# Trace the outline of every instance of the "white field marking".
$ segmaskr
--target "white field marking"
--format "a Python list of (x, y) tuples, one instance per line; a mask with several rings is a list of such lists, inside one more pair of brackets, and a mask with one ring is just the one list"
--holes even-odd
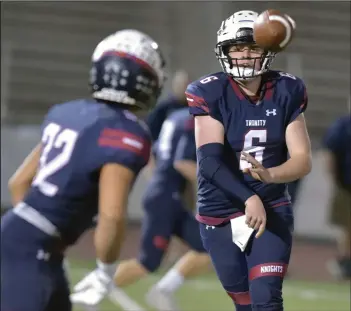
[[(306, 300), (322, 300), (345, 301), (350, 302), (350, 297), (348, 293), (340, 292), (336, 290), (312, 289), (306, 289), (306, 287), (302, 288), (298, 285), (284, 284), (283, 294), (286, 296), (295, 297)], [(190, 280), (185, 282), (183, 286), (191, 288), (200, 291), (221, 291), (225, 290), (221, 287), (220, 281), (210, 280)], [(82, 268), (74, 268), (73, 274), (82, 276), (90, 272), (89, 270)], [(150, 275), (143, 280), (151, 283), (155, 283), (161, 278), (156, 275)]]
[(122, 290), (115, 288), (110, 292), (109, 296), (109, 300), (114, 304), (121, 307), (124, 311), (144, 311), (146, 310), (142, 307)]

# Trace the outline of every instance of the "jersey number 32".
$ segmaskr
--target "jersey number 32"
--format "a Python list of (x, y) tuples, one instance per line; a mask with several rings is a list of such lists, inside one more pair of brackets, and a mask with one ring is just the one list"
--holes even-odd
[[(64, 128), (55, 123), (49, 123), (44, 129), (42, 139), (43, 148), (41, 153), (39, 170), (33, 181), (32, 186), (36, 186), (41, 192), (47, 196), (54, 196), (58, 190), (58, 186), (47, 181), (48, 178), (56, 173), (65, 166), (67, 165), (72, 155), (73, 150), (78, 137), (78, 133), (70, 129)], [(48, 159), (49, 153), (55, 149), (60, 149), (60, 152), (53, 158), (49, 162)]]

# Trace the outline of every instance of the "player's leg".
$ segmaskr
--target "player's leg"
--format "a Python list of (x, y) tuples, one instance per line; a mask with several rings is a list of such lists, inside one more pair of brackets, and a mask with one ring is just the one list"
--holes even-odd
[(48, 263), (43, 260), (38, 252), (39, 248), (31, 237), (31, 232), (38, 229), (33, 227), (12, 213), (8, 213), (1, 218), (1, 310), (8, 311), (44, 311), (52, 291), (52, 279), (47, 273), (49, 270)]
[(199, 224), (190, 212), (181, 207), (177, 221), (176, 228), (174, 233), (185, 243), (192, 249), (182, 256), (171, 270), (158, 282), (157, 287), (167, 292), (173, 292), (179, 288), (185, 279), (191, 278), (208, 271), (211, 266), (211, 261), (206, 251), (203, 246), (199, 230)]
[(51, 295), (50, 299), (46, 308), (46, 311), (72, 311), (72, 305), (69, 297), (70, 293), (69, 283), (67, 277), (67, 270), (65, 270), (67, 267), (67, 263), (63, 264), (61, 258), (52, 258), (51, 268), (51, 272), (55, 281), (55, 286)]
[(257, 239), (253, 238), (252, 242), (248, 247), (246, 251), (247, 260), (249, 272), (250, 292), (253, 311), (283, 311), (283, 304), (282, 291), (284, 276), (287, 270), (290, 258), (292, 243), (293, 217), (291, 206), (281, 206), (267, 211), (267, 220), (266, 229), (262, 236)]
[(118, 266), (114, 279), (116, 286), (123, 287), (136, 281), (157, 270), (160, 265), (166, 251), (174, 229), (177, 206), (170, 200), (166, 201), (156, 200), (155, 201), (144, 204), (145, 212), (142, 225), (142, 234), (139, 258), (122, 261)]
[(351, 228), (350, 217), (351, 195), (351, 189), (346, 189), (336, 186), (334, 192), (333, 198), (331, 202), (331, 223), (336, 226), (340, 229), (341, 233), (337, 240), (338, 255), (336, 259), (332, 261), (328, 262), (328, 268), (331, 273), (338, 279), (351, 279)]
[(230, 222), (220, 226), (211, 226), (200, 224), (200, 232), (203, 244), (210, 256), (217, 275), (223, 287), (235, 305), (237, 311), (251, 311), (251, 304), (249, 292), (248, 276), (247, 265), (245, 255), (232, 241), (232, 234)]
[[(63, 275), (55, 266), (51, 260), (37, 259), (34, 254), (27, 254), (12, 256), (6, 247), (1, 249), (7, 253), (2, 252), (1, 267), (1, 310), (20, 311), (71, 311), (72, 307), (69, 297), (70, 292), (68, 283)], [(40, 259), (40, 253), (39, 251), (38, 256)], [(62, 276), (58, 275), (59, 272)]]
[(50, 287), (47, 287), (47, 282), (45, 279), (38, 264), (29, 256), (19, 255), (2, 245), (1, 250), (1, 310), (18, 311), (44, 311), (50, 295)]

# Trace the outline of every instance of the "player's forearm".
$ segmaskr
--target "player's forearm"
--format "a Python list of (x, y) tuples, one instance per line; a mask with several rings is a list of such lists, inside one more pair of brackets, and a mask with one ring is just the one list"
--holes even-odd
[(26, 158), (21, 165), (12, 176), (9, 181), (8, 186), (11, 196), (12, 203), (15, 207), (15, 205), (23, 200), (26, 194), (30, 188), (33, 180), (37, 172), (39, 164), (39, 160), (41, 152), (41, 143), (39, 143)]
[(124, 237), (125, 229), (125, 219), (117, 219), (101, 216), (100, 216), (98, 220), (98, 224), (95, 233), (95, 245), (96, 255), (99, 260), (104, 263), (113, 263), (118, 259), (120, 251)]
[(211, 183), (217, 187), (229, 196), (236, 199), (240, 199), (244, 204), (248, 199), (256, 194), (253, 190), (246, 185), (245, 182), (233, 174), (233, 172), (225, 165), (221, 159), (223, 151), (223, 145), (218, 143), (211, 143), (202, 146), (198, 148), (197, 153), (199, 165), (199, 170), (204, 178)]
[(9, 190), (11, 198), (12, 205), (15, 206), (20, 202), (23, 201), (24, 198), (29, 189), (30, 189), (31, 183), (27, 183), (15, 184), (10, 182), (9, 185)]
[(300, 155), (289, 158), (286, 162), (279, 166), (268, 168), (268, 170), (272, 178), (272, 183), (288, 183), (294, 181), (303, 177), (310, 173), (312, 166), (312, 161), (310, 155)]

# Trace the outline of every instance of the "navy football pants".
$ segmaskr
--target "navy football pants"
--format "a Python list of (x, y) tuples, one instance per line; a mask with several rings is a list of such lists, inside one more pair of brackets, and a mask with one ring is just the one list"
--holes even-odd
[(205, 247), (210, 255), (218, 277), (222, 285), (234, 302), (237, 311), (283, 311), (282, 287), (284, 276), (289, 262), (291, 251), (292, 241), (293, 219), (292, 210), (290, 206), (282, 206), (267, 210), (267, 221), (266, 230), (260, 238), (253, 238), (243, 253), (232, 241), (231, 223), (228, 223), (214, 227), (200, 224), (200, 230), (202, 239)]
[(62, 264), (63, 258), (62, 253), (56, 252), (56, 247), (50, 242), (50, 238), (33, 226), (15, 215), (11, 211), (2, 217), (1, 222), (1, 311), (71, 311), (72, 309), (69, 297), (69, 287)]
[(139, 261), (148, 271), (153, 272), (160, 266), (163, 257), (167, 249), (172, 236), (177, 236), (182, 240), (193, 250), (200, 252), (205, 252), (200, 235), (198, 223), (192, 213), (185, 209), (181, 200), (178, 198), (160, 195), (152, 198), (148, 197), (143, 200), (144, 212), (145, 212), (142, 224), (142, 231), (141, 246), (139, 257)]

